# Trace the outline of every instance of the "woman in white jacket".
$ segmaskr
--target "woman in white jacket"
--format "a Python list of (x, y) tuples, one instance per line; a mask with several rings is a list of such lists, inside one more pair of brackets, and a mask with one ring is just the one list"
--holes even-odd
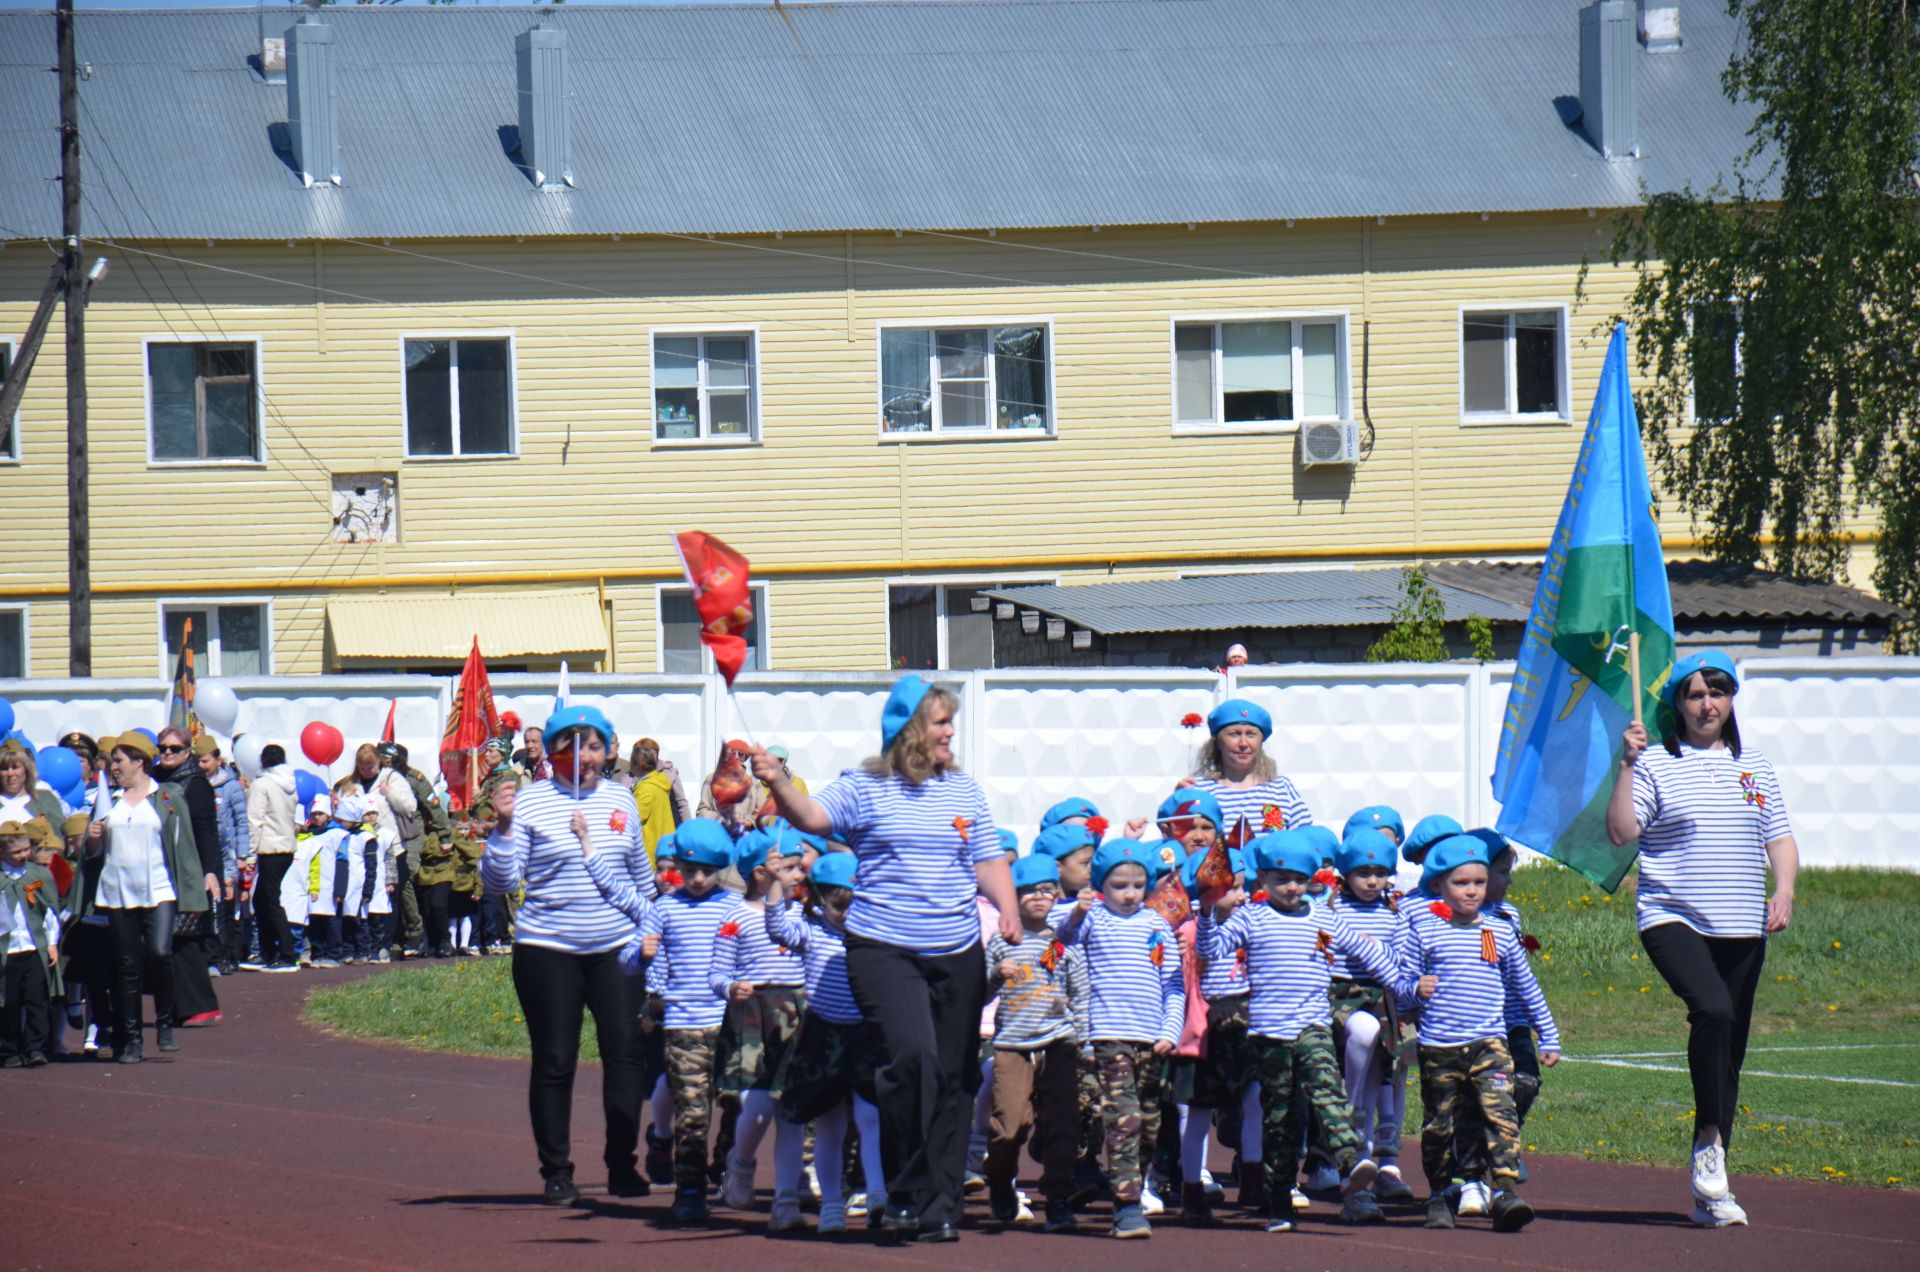
[[(252, 903), (260, 931), (261, 961), (268, 972), (289, 972), (297, 970), (294, 941), (283, 899), (283, 886), (293, 862), (299, 818), (296, 808), (296, 782), (281, 745), (269, 744), (262, 748), (261, 757), (265, 770), (249, 784), (248, 799), (249, 851), (257, 861)], [(299, 891), (304, 903), (305, 887)]]

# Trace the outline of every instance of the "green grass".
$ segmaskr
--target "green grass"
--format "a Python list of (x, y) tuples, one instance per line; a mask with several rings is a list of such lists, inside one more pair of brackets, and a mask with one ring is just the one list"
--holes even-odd
[[(1803, 873), (1793, 927), (1770, 942), (1743, 1087), (1743, 1120), (1735, 1130), (1734, 1170), (1905, 1189), (1920, 1188), (1920, 1088), (1758, 1076), (1763, 1073), (1861, 1077), (1920, 1084), (1920, 946), (1902, 933), (1920, 907), (1920, 875), (1823, 870)], [(1518, 871), (1510, 894), (1543, 946), (1533, 961), (1572, 1059), (1549, 1071), (1523, 1137), (1531, 1152), (1683, 1165), (1693, 1110), (1683, 1055), (1635, 1057), (1635, 1053), (1685, 1051), (1685, 1010), (1648, 963), (1633, 926), (1632, 879), (1612, 898), (1556, 865), (1538, 864)], [(316, 991), (307, 1006), (310, 1021), (337, 1034), (393, 1042), (423, 1050), (525, 1058), (529, 1050), (506, 958), (486, 958), (414, 967)], [(1584, 1063), (1581, 1057), (1626, 1057), (1629, 1063), (1672, 1066), (1676, 1073)], [(583, 1038), (582, 1058), (597, 1058), (590, 1027)], [(1417, 1136), (1418, 1093), (1412, 1093), (1409, 1132)], [(1833, 1046), (1851, 1050), (1770, 1050)]]

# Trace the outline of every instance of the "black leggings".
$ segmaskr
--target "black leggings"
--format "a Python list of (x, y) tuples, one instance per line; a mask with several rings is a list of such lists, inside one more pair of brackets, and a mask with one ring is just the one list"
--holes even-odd
[(134, 1041), (140, 1037), (143, 972), (154, 999), (156, 1027), (174, 1025), (174, 978), (172, 942), (177, 904), (173, 901), (164, 901), (153, 907), (104, 909), (112, 936), (118, 983), (116, 1044)]
[(1709, 1125), (1718, 1129), (1723, 1145), (1730, 1146), (1738, 1102), (1739, 1077), (1746, 1051), (1753, 1006), (1765, 955), (1766, 938), (1722, 939), (1704, 937), (1684, 923), (1674, 922), (1647, 929), (1640, 934), (1650, 960), (1687, 1007), (1690, 1026), (1688, 1058), (1696, 1111), (1696, 1130)]
[(513, 979), (529, 1034), (532, 1056), (528, 1095), (530, 1118), (543, 1176), (550, 1177), (574, 1169), (569, 1155), (572, 1094), (585, 1009), (593, 1014), (603, 1070), (603, 1107), (606, 1121), (605, 1162), (610, 1172), (635, 1168), (644, 1067), (634, 994), (619, 963), (619, 950), (580, 955), (524, 944), (514, 945), (512, 963)]
[(291, 929), (281, 897), (283, 882), (293, 863), (293, 853), (261, 853), (258, 858), (258, 871), (254, 885), (252, 904), (259, 928), (261, 961), (266, 964), (294, 964), (296, 956)]
[(954, 955), (930, 955), (850, 935), (846, 941), (849, 983), (865, 1016), (879, 1032), (889, 1060), (874, 1076), (881, 1131), (881, 1156), (891, 1204), (913, 1207), (923, 1224), (959, 1223), (973, 1101), (981, 1080), (979, 1021), (985, 993), (985, 968), (980, 944)]
[(419, 883), (416, 879), (415, 888), (423, 922), (425, 947), (430, 953), (438, 955), (451, 949), (449, 911), (452, 889), (450, 881), (430, 884)]

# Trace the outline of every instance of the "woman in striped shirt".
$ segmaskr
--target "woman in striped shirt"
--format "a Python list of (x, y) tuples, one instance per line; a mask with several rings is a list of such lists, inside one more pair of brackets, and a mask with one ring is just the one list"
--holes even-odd
[[(1693, 1221), (1704, 1227), (1744, 1225), (1748, 1220), (1729, 1192), (1725, 1158), (1738, 1105), (1739, 1080), (1768, 933), (1783, 931), (1791, 921), (1799, 857), (1778, 781), (1767, 759), (1742, 744), (1732, 705), (1739, 684), (1732, 660), (1716, 649), (1680, 658), (1669, 681), (1677, 726), (1653, 749), (1643, 724), (1625, 730), (1623, 756), (1606, 814), (1609, 836), (1617, 846), (1639, 840), (1638, 928), (1650, 959), (1687, 1006), (1690, 1025), (1688, 1057), (1697, 1114), (1692, 1159)], [(1768, 867), (1773, 873), (1773, 896), (1766, 892)]]
[(1275, 761), (1263, 748), (1274, 728), (1270, 712), (1246, 699), (1230, 699), (1218, 705), (1206, 718), (1211, 735), (1201, 749), (1195, 774), (1184, 783), (1212, 793), (1219, 803), (1225, 819), (1220, 833), (1235, 845), (1260, 834), (1312, 825), (1314, 820), (1296, 786), (1278, 771)]
[(889, 1199), (877, 1225), (902, 1238), (944, 1242), (958, 1239), (969, 1115), (980, 1080), (978, 1027), (986, 987), (977, 895), (984, 895), (997, 910), (1000, 933), (1017, 945), (1022, 933), (1010, 870), (984, 797), (974, 780), (955, 766), (952, 748), (957, 697), (917, 675), (897, 682), (882, 712), (881, 753), (811, 798), (794, 787), (779, 759), (756, 747), (751, 755), (755, 776), (767, 783), (781, 815), (803, 832), (829, 836), (850, 846), (858, 858), (853, 899), (845, 920), (847, 974), (862, 1011), (878, 1031), (890, 1061), (875, 1074)]
[(652, 870), (631, 792), (602, 779), (612, 728), (599, 709), (581, 705), (554, 711), (544, 727), (553, 776), (522, 788), (502, 782), (492, 796), (496, 823), (480, 862), (485, 889), (499, 897), (526, 888), (515, 931), (513, 978), (532, 1047), (528, 1102), (548, 1205), (575, 1205), (580, 1200), (569, 1155), (572, 1091), (584, 1011), (593, 1013), (602, 1061), (608, 1191), (613, 1196), (644, 1196), (650, 1189), (636, 1169), (643, 1073), (638, 1018), (644, 1004), (641, 983), (625, 977), (618, 958), (635, 922), (604, 896), (587, 869), (585, 854), (604, 855), (641, 898), (656, 896)]

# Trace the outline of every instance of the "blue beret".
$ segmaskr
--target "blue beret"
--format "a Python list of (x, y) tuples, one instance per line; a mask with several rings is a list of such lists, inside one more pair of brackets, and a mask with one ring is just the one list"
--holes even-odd
[(1433, 845), (1446, 837), (1463, 833), (1464, 829), (1458, 821), (1449, 816), (1441, 814), (1433, 814), (1422, 818), (1414, 826), (1402, 844), (1402, 854), (1408, 863), (1419, 864)]
[[(1182, 884), (1191, 893), (1198, 889), (1197, 871), (1210, 850), (1201, 849), (1190, 853), (1180, 869)], [(1244, 858), (1240, 849), (1228, 849), (1227, 854), (1230, 867), (1236, 877), (1243, 875), (1245, 868)]]
[(1098, 848), (1099, 844), (1091, 832), (1083, 826), (1062, 824), (1050, 827), (1042, 831), (1033, 844), (1033, 853), (1043, 855), (1057, 861), (1083, 848)]
[(1361, 827), (1379, 830), (1391, 829), (1397, 842), (1406, 838), (1404, 822), (1400, 814), (1390, 806), (1377, 805), (1360, 809), (1350, 816), (1340, 834), (1343, 841)]
[(599, 708), (589, 705), (560, 707), (548, 716), (543, 729), (543, 738), (548, 739), (557, 739), (561, 733), (570, 728), (587, 727), (598, 733), (604, 745), (611, 746), (613, 730), (606, 716)]
[(780, 829), (777, 833), (770, 831), (765, 832), (772, 841), (769, 848), (768, 856), (781, 858), (798, 857), (804, 855), (810, 837), (790, 825)]
[(1457, 867), (1471, 863), (1490, 864), (1488, 845), (1483, 839), (1471, 834), (1455, 834), (1442, 839), (1431, 847), (1423, 863), (1421, 882), (1422, 888), (1437, 895), (1437, 885)]
[(1212, 792), (1194, 786), (1175, 791), (1162, 801), (1157, 811), (1156, 821), (1161, 823), (1195, 816), (1207, 818), (1218, 832), (1225, 832), (1224, 818), (1219, 802)]
[(1023, 889), (1046, 883), (1059, 884), (1058, 866), (1054, 859), (1046, 855), (1035, 853), (1022, 858), (1012, 865), (1012, 880), (1016, 889)]
[(1230, 725), (1245, 723), (1259, 728), (1263, 741), (1272, 735), (1272, 716), (1266, 709), (1248, 700), (1235, 698), (1222, 702), (1209, 713), (1207, 722), (1210, 733), (1217, 734)]
[(1283, 830), (1265, 833), (1253, 839), (1247, 847), (1254, 869), (1288, 871), (1311, 877), (1321, 865), (1320, 853), (1314, 839), (1301, 830)]
[(733, 858), (733, 842), (725, 829), (719, 822), (708, 819), (696, 818), (681, 825), (676, 831), (674, 837), (677, 847), (676, 860), (682, 863), (719, 869), (728, 866)]
[(1341, 841), (1330, 828), (1316, 824), (1301, 827), (1298, 832), (1311, 844), (1318, 855), (1318, 865), (1331, 865), (1335, 860)]
[(1478, 839), (1487, 846), (1489, 862), (1498, 857), (1512, 846), (1505, 836), (1496, 830), (1488, 828), (1475, 828), (1464, 832), (1470, 836)]
[(801, 832), (801, 838), (806, 845), (812, 847), (817, 853), (824, 854), (831, 851), (830, 842), (823, 836)]
[(1735, 666), (1729, 656), (1719, 649), (1708, 649), (1688, 655), (1677, 660), (1672, 670), (1668, 686), (1669, 697), (1677, 697), (1682, 687), (1691, 676), (1703, 670), (1718, 670), (1733, 680), (1733, 692), (1738, 694), (1739, 680)]
[(1093, 857), (1091, 868), (1091, 883), (1096, 889), (1101, 888), (1112, 869), (1123, 864), (1136, 864), (1142, 867), (1150, 884), (1155, 876), (1158, 853), (1134, 840), (1119, 839), (1101, 845)]
[(932, 682), (919, 675), (907, 675), (897, 681), (883, 708), (881, 729), (882, 751), (890, 747), (907, 722), (911, 719), (932, 687)]
[(1071, 817), (1092, 818), (1100, 815), (1098, 809), (1091, 801), (1077, 797), (1061, 801), (1048, 809), (1041, 819), (1040, 828), (1044, 830), (1063, 823)]
[(654, 854), (656, 860), (678, 860), (677, 837), (676, 833), (670, 833), (663, 836), (656, 844)]
[(852, 888), (858, 862), (856, 855), (849, 852), (830, 852), (822, 854), (814, 863), (808, 876), (814, 887), (831, 887)]
[(774, 837), (762, 830), (753, 829), (743, 833), (733, 845), (733, 862), (742, 874), (746, 875), (765, 863), (774, 844)]
[(1352, 830), (1343, 840), (1335, 858), (1336, 868), (1343, 877), (1359, 869), (1370, 866), (1383, 868), (1391, 872), (1397, 866), (1398, 853), (1391, 839), (1377, 830), (1365, 826)]
[(1019, 844), (1017, 836), (1010, 830), (1003, 828), (996, 828), (1000, 844), (1003, 852), (1010, 856), (1019, 856)]
[(1177, 840), (1164, 839), (1156, 841), (1148, 841), (1141, 844), (1151, 859), (1150, 882), (1157, 882), (1180, 867), (1185, 851)]

